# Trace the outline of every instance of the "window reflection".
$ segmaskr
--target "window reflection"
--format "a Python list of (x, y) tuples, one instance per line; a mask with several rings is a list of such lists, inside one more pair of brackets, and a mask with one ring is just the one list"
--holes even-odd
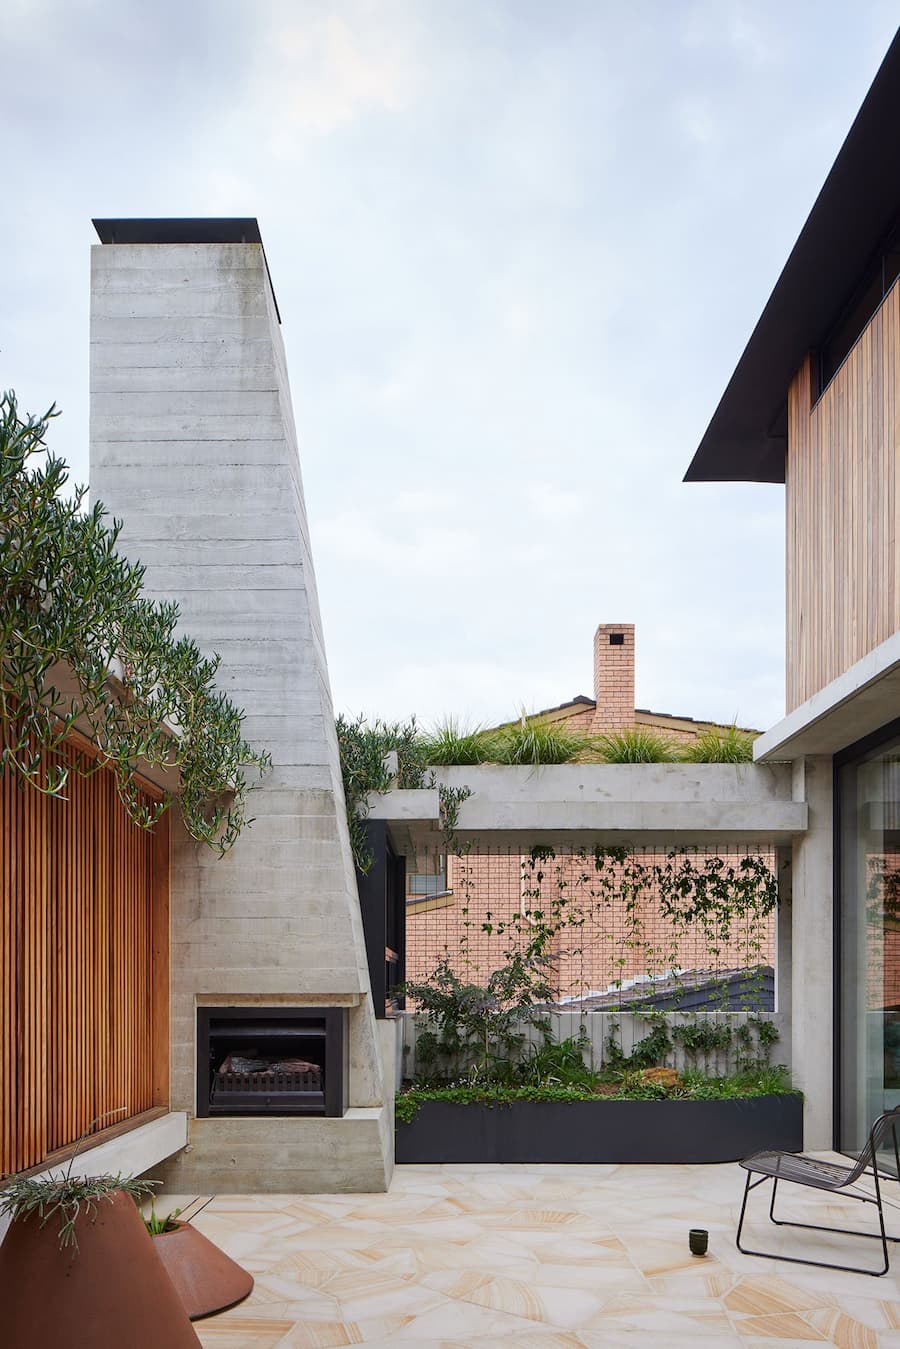
[[(884, 1110), (900, 1104), (900, 738), (895, 738), (846, 763), (839, 771), (841, 884), (841, 1147), (849, 1151), (860, 1150), (872, 1121)], [(897, 1170), (887, 1153), (882, 1160), (889, 1171)]]
[(900, 274), (900, 230), (895, 230), (878, 250), (860, 279), (858, 285), (821, 346), (819, 354), (819, 393), (823, 392), (861, 335), (866, 326)]

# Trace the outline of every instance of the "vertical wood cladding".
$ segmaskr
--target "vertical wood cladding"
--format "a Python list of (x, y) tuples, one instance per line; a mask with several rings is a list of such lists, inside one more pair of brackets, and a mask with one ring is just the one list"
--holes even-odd
[(790, 712), (900, 628), (900, 560), (897, 548), (898, 363), (900, 359), (900, 285), (895, 284), (817, 403), (814, 358), (807, 358), (790, 385), (788, 401), (788, 446), (786, 479), (787, 549), (787, 705)]
[(152, 835), (132, 824), (117, 798), (112, 772), (102, 768), (89, 777), (70, 773), (65, 800), (50, 798), (19, 784), (9, 771), (0, 780), (0, 1173), (30, 1168), (72, 1143), (96, 1116), (125, 1107), (111, 1124), (168, 1102), (168, 823), (165, 815)]

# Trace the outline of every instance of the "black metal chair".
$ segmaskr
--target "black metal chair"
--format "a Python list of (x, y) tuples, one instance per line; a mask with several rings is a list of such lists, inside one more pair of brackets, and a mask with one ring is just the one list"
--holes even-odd
[[(881, 1276), (890, 1268), (888, 1242), (900, 1242), (900, 1238), (886, 1233), (881, 1185), (884, 1179), (894, 1179), (879, 1173), (876, 1153), (887, 1145), (888, 1136), (892, 1137), (894, 1154), (900, 1179), (900, 1147), (897, 1140), (900, 1127), (900, 1105), (879, 1117), (872, 1126), (868, 1140), (855, 1164), (848, 1166), (822, 1161), (805, 1155), (776, 1151), (755, 1153), (738, 1164), (748, 1171), (735, 1244), (742, 1253), (790, 1262)], [(741, 1236), (749, 1193), (768, 1179), (774, 1180), (768, 1217), (774, 1224), (865, 1237), (881, 1241), (885, 1267), (877, 1270), (782, 1255), (772, 1252), (753, 1250), (741, 1245)], [(826, 1191), (836, 1195), (876, 1205), (881, 1232), (875, 1233), (776, 1219), (774, 1209), (779, 1181), (784, 1181)], [(874, 1194), (853, 1187), (871, 1165)], [(751, 1180), (754, 1174), (759, 1176), (759, 1180)]]

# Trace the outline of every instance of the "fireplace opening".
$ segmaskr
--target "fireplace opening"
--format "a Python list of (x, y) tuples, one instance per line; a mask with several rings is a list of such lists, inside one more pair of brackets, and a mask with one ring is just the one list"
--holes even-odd
[(279, 1116), (343, 1116), (347, 1068), (347, 1042), (343, 1008), (290, 1009), (253, 1007), (239, 1008), (198, 1008), (197, 1085), (197, 1113), (199, 1117), (260, 1115)]

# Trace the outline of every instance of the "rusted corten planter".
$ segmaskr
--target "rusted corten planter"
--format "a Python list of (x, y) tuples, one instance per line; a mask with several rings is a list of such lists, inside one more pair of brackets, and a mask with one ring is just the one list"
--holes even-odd
[(226, 1309), (242, 1301), (253, 1290), (253, 1277), (199, 1231), (188, 1223), (175, 1222), (172, 1230), (157, 1234), (152, 1239), (156, 1251), (190, 1319), (196, 1320)]
[(36, 1215), (13, 1222), (0, 1246), (0, 1338), (3, 1344), (41, 1349), (71, 1349), (74, 1344), (100, 1349), (198, 1349), (199, 1341), (174, 1286), (157, 1254), (134, 1200), (120, 1191), (98, 1199), (92, 1213), (82, 1212), (76, 1221), (77, 1248), (60, 1248), (58, 1222), (53, 1218), (42, 1227)]

